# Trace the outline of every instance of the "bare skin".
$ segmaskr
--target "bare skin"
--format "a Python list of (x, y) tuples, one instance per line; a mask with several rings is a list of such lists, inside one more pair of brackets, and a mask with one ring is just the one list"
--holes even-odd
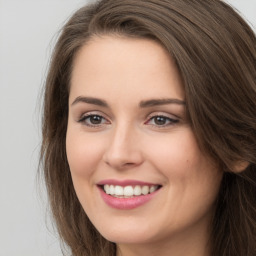
[[(66, 144), (68, 160), (76, 193), (86, 213), (99, 232), (107, 239), (116, 243), (118, 248), (117, 256), (131, 256), (136, 255), (163, 256), (167, 255), (178, 256), (208, 256), (209, 227), (217, 195), (222, 177), (222, 173), (215, 165), (199, 148), (193, 132), (185, 116), (185, 102), (183, 86), (177, 69), (167, 52), (156, 42), (144, 39), (132, 39), (110, 36), (95, 37), (82, 48), (75, 59), (69, 101), (69, 117)], [(130, 180), (157, 185), (157, 190), (149, 201), (132, 209), (118, 209), (107, 204), (102, 198), (104, 180), (113, 180), (119, 182)]]

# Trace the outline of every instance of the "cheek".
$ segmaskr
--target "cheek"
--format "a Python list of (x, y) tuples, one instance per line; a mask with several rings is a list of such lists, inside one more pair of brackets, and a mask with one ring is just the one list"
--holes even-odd
[(84, 136), (83, 134), (79, 135), (75, 132), (68, 130), (67, 134), (66, 143), (67, 158), (72, 176), (87, 177), (91, 175), (94, 171), (97, 165), (100, 161), (102, 157), (102, 144), (97, 142), (93, 140), (93, 136)]
[(190, 130), (183, 130), (183, 132), (172, 137), (165, 141), (166, 142), (159, 140), (157, 145), (149, 152), (151, 161), (155, 166), (155, 168), (165, 176), (166, 194), (165, 205), (162, 212), (172, 213), (172, 218), (177, 225), (184, 225), (198, 220), (204, 216), (210, 216), (207, 214), (212, 214), (215, 200), (216, 200), (222, 178), (222, 174), (210, 159), (203, 154), (200, 150), (193, 134)]
[(155, 146), (147, 146), (147, 157), (157, 168), (166, 173), (167, 176), (172, 176), (186, 177), (188, 173), (191, 173), (191, 169), (195, 169), (196, 166), (200, 166), (202, 163), (202, 154), (199, 149), (196, 141), (194, 136), (192, 132), (189, 128), (184, 127), (183, 129), (178, 130), (171, 136), (164, 136), (161, 138), (156, 139), (152, 139), (151, 144)]
[(171, 186), (172, 190), (181, 196), (188, 197), (195, 195), (199, 196), (207, 194), (212, 197), (216, 196), (222, 176), (222, 174), (214, 163), (200, 151), (195, 137), (190, 128), (184, 128), (183, 130), (179, 130), (175, 135), (168, 138), (165, 137), (165, 141), (161, 139), (154, 143), (154, 147), (148, 150), (148, 158), (158, 171), (159, 170), (165, 177), (166, 183)]
[(93, 136), (85, 136), (83, 132), (78, 131), (69, 129), (67, 133), (66, 140), (66, 147), (67, 157), (69, 165), (73, 183), (77, 196), (85, 211), (88, 212), (95, 207), (96, 201), (91, 199), (90, 195), (95, 187), (95, 180), (93, 180), (93, 175), (96, 169), (102, 158), (102, 144), (98, 143), (94, 140)]

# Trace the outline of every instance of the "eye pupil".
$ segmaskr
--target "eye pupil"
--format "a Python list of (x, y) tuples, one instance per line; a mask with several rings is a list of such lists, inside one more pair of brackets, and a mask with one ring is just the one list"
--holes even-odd
[(160, 125), (164, 125), (166, 122), (166, 118), (164, 117), (158, 116), (154, 118), (155, 120), (154, 119), (155, 123), (155, 124)]
[(95, 115), (94, 115), (90, 117), (90, 122), (93, 124), (100, 124), (102, 120), (102, 117)]

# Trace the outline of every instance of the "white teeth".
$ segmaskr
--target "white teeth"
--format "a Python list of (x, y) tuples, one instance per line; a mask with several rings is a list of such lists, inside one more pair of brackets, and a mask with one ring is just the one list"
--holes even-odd
[(109, 193), (110, 195), (114, 195), (115, 193), (115, 189), (113, 185), (110, 185), (109, 189)]
[(133, 194), (137, 196), (140, 195), (141, 195), (141, 187), (137, 185), (136, 185), (134, 189)]
[(120, 196), (124, 195), (124, 191), (123, 187), (119, 186), (115, 186), (115, 190), (113, 191), (115, 191), (115, 195)]
[(158, 186), (151, 186), (149, 192), (152, 193), (157, 190)]
[(110, 186), (109, 185), (105, 185), (104, 188), (105, 192), (108, 194), (110, 194)]
[(131, 186), (125, 186), (125, 187), (106, 184), (105, 186), (104, 184), (104, 191), (108, 194), (118, 197), (130, 197), (135, 196), (146, 195), (150, 193), (152, 193), (157, 190), (158, 186), (156, 185), (149, 186), (145, 185), (144, 186), (136, 185), (135, 187)]
[(126, 186), (125, 188), (124, 186), (123, 192), (124, 194), (122, 195), (127, 196), (133, 196), (133, 191), (134, 193), (133, 188), (132, 186)]
[(145, 195), (149, 193), (149, 186), (143, 186), (142, 189), (142, 194)]

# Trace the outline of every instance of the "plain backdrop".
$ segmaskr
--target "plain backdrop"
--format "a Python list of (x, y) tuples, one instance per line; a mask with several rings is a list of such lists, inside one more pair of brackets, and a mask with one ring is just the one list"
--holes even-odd
[[(58, 238), (51, 225), (47, 212), (47, 204), (44, 190), (38, 186), (36, 177), (40, 142), (40, 104), (39, 95), (45, 79), (49, 58), (57, 37), (59, 29), (75, 10), (90, 0), (85, 1), (79, 0), (0, 0), (0, 256), (58, 256), (62, 255), (59, 244)], [(236, 7), (256, 30), (256, 0), (228, 0), (232, 5)]]

